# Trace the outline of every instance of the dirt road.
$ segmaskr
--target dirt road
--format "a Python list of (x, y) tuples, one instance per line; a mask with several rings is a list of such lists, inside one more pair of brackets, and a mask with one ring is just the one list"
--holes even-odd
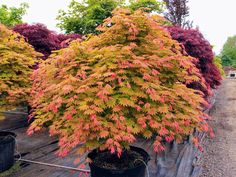
[(236, 177), (236, 80), (230, 79), (225, 79), (220, 87), (217, 95), (215, 104), (213, 108), (209, 114), (214, 118), (211, 122), (212, 127), (214, 128), (216, 137), (214, 139), (208, 138), (205, 145), (205, 150), (202, 161), (203, 165), (203, 173), (200, 177)]

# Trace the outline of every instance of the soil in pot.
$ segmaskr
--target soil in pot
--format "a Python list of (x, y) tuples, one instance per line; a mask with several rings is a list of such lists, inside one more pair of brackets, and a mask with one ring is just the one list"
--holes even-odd
[(93, 161), (94, 164), (99, 167), (103, 168), (116, 170), (132, 168), (142, 164), (142, 162), (144, 159), (142, 155), (134, 151), (130, 150), (127, 150), (123, 152), (121, 157), (119, 159), (118, 156), (115, 154), (110, 154), (110, 152), (101, 152)]
[(13, 166), (14, 162), (14, 155), (15, 143), (15, 139), (16, 135), (12, 132), (0, 132), (0, 173), (4, 171), (9, 169), (9, 168)]
[(95, 150), (91, 152), (88, 156), (92, 161), (90, 164), (91, 173), (91, 177), (144, 177), (145, 175), (145, 171), (146, 167), (144, 163), (148, 162), (150, 158), (146, 151), (140, 148), (135, 147), (131, 147), (130, 150), (127, 150), (123, 152), (121, 157), (119, 159), (116, 154), (111, 154), (111, 153), (107, 151), (103, 151), (103, 152)]

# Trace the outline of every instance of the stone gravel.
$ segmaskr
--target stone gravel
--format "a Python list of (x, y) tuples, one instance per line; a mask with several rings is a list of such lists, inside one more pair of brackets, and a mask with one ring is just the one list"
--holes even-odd
[(215, 134), (215, 138), (206, 137), (207, 138), (204, 144), (204, 152), (201, 160), (201, 164), (203, 167), (203, 171), (201, 177), (236, 177), (236, 79), (225, 79), (222, 84), (222, 85), (219, 89), (214, 107), (211, 109), (210, 114), (213, 119), (210, 123), (214, 130)]

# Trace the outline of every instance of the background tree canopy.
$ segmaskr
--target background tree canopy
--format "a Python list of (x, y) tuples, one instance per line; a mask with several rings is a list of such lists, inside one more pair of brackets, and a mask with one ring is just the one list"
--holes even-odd
[(187, 17), (189, 17), (189, 7), (187, 6), (188, 0), (162, 0), (165, 2), (167, 11), (164, 15), (165, 15), (165, 18), (169, 20), (173, 25), (180, 26), (184, 28), (192, 28), (193, 26), (193, 22), (188, 20), (187, 21)]
[(223, 47), (223, 49), (221, 53), (222, 65), (225, 66), (231, 66), (236, 67), (236, 36), (232, 36), (234, 37), (229, 37)]
[(161, 3), (156, 0), (130, 0), (127, 5), (126, 3), (125, 5), (125, 0), (83, 0), (81, 3), (75, 0), (72, 0), (71, 4), (69, 6), (67, 11), (62, 11), (64, 10), (59, 11), (59, 15), (58, 15), (57, 19), (59, 22), (57, 26), (62, 30), (63, 30), (67, 33), (75, 33), (84, 35), (91, 33), (96, 34), (99, 32), (95, 29), (101, 24), (102, 24), (104, 19), (111, 16), (112, 11), (117, 7), (127, 7), (133, 10), (137, 10), (137, 9), (142, 7), (146, 7), (150, 9), (149, 11), (161, 11), (162, 7), (162, 3)]
[(15, 25), (23, 23), (22, 18), (25, 15), (28, 8), (29, 7), (27, 3), (22, 3), (19, 8), (13, 7), (9, 7), (5, 5), (0, 6), (0, 23), (5, 25), (9, 27), (15, 26)]
[(98, 32), (94, 29), (103, 22), (103, 20), (111, 15), (112, 10), (123, 3), (123, 0), (118, 0), (120, 1), (114, 0), (83, 0), (81, 3), (74, 0), (72, 0), (71, 5), (70, 3), (68, 11), (62, 11), (64, 10), (59, 11), (59, 15), (57, 18), (57, 20), (61, 21), (58, 23), (58, 27), (63, 30), (67, 33), (72, 33), (72, 32), (76, 33), (81, 34), (97, 33)]
[(132, 10), (138, 10), (138, 9), (143, 7), (145, 8), (149, 8), (148, 11), (151, 12), (161, 12), (163, 8), (163, 6), (164, 4), (160, 2), (159, 2), (156, 0), (130, 0), (129, 3), (128, 7)]

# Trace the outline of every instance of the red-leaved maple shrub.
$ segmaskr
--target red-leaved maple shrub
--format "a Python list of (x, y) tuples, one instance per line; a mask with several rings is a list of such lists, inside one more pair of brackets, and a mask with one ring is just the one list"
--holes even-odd
[(35, 49), (35, 50), (43, 54), (44, 54), (44, 58), (47, 58), (51, 53), (51, 51), (56, 50), (57, 50), (60, 48), (59, 41), (57, 37), (56, 33), (47, 29), (47, 27), (42, 24), (35, 24), (31, 25), (27, 24), (18, 24), (20, 25), (16, 25), (13, 29), (16, 33), (17, 32), (26, 38), (30, 45), (31, 44)]
[(47, 124), (51, 136), (56, 134), (59, 138), (59, 155), (64, 156), (71, 150), (79, 145), (78, 154), (95, 148), (106, 149), (121, 156), (123, 150), (136, 141), (136, 135), (148, 138), (154, 138), (153, 149), (158, 152), (164, 150), (163, 140), (169, 142), (173, 141), (182, 142), (183, 138), (190, 134), (196, 129), (201, 132), (209, 129), (206, 121), (207, 115), (201, 111), (201, 105), (206, 103), (201, 92), (187, 87), (186, 84), (202, 80), (200, 73), (192, 62), (197, 59), (181, 54), (182, 50), (178, 43), (172, 39), (168, 32), (150, 16), (142, 11), (131, 12), (125, 9), (118, 9), (113, 12), (113, 16), (105, 21), (98, 29), (102, 31), (98, 36), (94, 36), (80, 43), (79, 41), (72, 42), (68, 48), (58, 51), (41, 65), (34, 73), (33, 78), (34, 82), (31, 95), (31, 105), (34, 111), (31, 116), (35, 118), (28, 131), (28, 135), (40, 130)]
[(191, 88), (198, 89), (204, 92), (207, 97), (211, 92), (211, 88), (215, 88), (220, 85), (222, 78), (221, 79), (221, 74), (219, 70), (214, 63), (214, 54), (212, 50), (212, 46), (210, 44), (204, 37), (200, 32), (199, 30), (193, 29), (184, 29), (180, 27), (176, 26), (169, 26), (167, 28), (173, 38), (183, 45), (184, 51), (186, 51), (188, 55), (189, 55), (198, 59), (196, 66), (198, 67), (206, 81), (208, 89), (203, 88), (199, 82), (196, 82), (189, 85)]
[(52, 31), (42, 24), (35, 24), (31, 25), (27, 24), (19, 24), (21, 25), (16, 25), (13, 29), (14, 31), (19, 33), (26, 38), (30, 45), (31, 44), (35, 49), (35, 50), (43, 54), (44, 54), (44, 59), (48, 58), (48, 57), (52, 52), (52, 51), (67, 47), (71, 41), (76, 39), (81, 38), (81, 35), (76, 34), (72, 34), (68, 35), (60, 34), (59, 35)]

